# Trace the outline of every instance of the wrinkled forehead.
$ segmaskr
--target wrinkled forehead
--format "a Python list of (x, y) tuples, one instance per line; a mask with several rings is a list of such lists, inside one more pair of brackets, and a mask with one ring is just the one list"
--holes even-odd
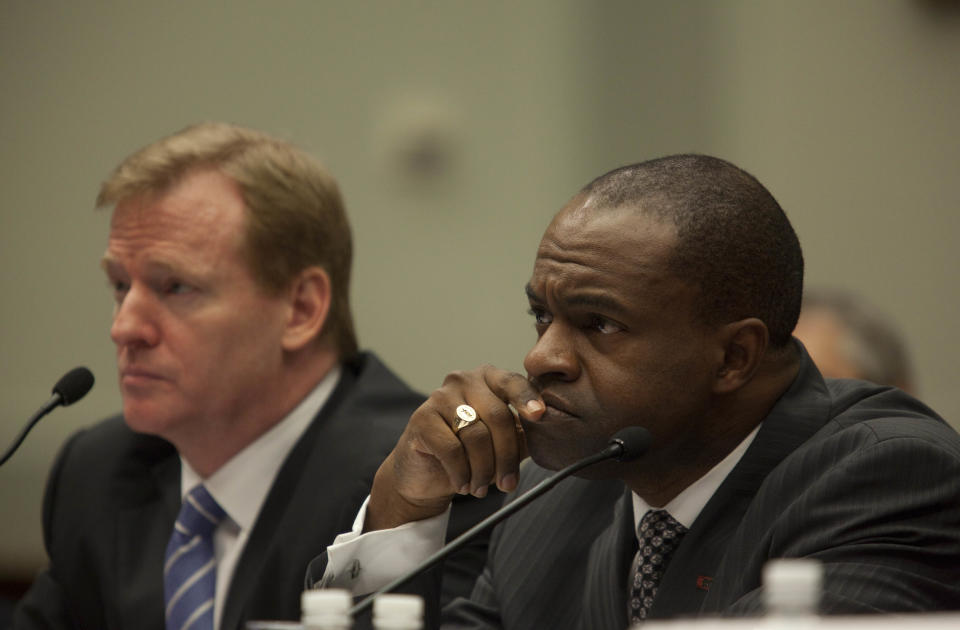
[(674, 275), (670, 263), (676, 240), (676, 227), (631, 208), (594, 208), (587, 204), (588, 199), (575, 199), (557, 214), (545, 232), (538, 248), (531, 284), (534, 288), (546, 282), (558, 290), (584, 290), (590, 287), (614, 291), (623, 294), (654, 290), (659, 293), (674, 292), (668, 288), (683, 283)]

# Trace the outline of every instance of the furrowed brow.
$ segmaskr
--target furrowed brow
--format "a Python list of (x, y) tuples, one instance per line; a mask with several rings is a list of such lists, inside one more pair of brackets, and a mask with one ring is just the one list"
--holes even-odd
[(596, 294), (576, 294), (565, 298), (563, 301), (567, 306), (577, 306), (591, 308), (611, 312), (627, 312), (626, 307), (619, 301), (609, 296)]
[(119, 262), (115, 259), (109, 254), (104, 254), (100, 261), (100, 266), (103, 271), (108, 272), (117, 268), (120, 266)]
[[(596, 309), (614, 315), (628, 314), (629, 310), (626, 305), (614, 298), (603, 294), (585, 293), (565, 296), (561, 299), (564, 306), (568, 308), (573, 307), (582, 307)], [(536, 304), (542, 304), (546, 302), (541, 296), (537, 294), (530, 284), (526, 284), (525, 292), (529, 301)]]
[(529, 301), (537, 303), (543, 303), (544, 301), (534, 290), (529, 283), (525, 287), (525, 293)]

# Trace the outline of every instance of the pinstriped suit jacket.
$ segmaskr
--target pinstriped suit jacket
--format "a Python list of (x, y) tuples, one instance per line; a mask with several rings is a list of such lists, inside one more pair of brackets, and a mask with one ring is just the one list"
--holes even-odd
[[(703, 614), (741, 615), (759, 612), (762, 566), (770, 558), (806, 556), (821, 559), (825, 565), (824, 612), (936, 610), (960, 608), (960, 437), (932, 411), (902, 392), (857, 381), (824, 381), (804, 353), (804, 363), (796, 380), (766, 418), (753, 444), (705, 507), (675, 553), (661, 583), (652, 613), (654, 618)], [(623, 630), (627, 626), (626, 597), (629, 568), (636, 546), (630, 497), (620, 482), (599, 482), (570, 478), (495, 530), (486, 565), (469, 600), (459, 599), (446, 609), (444, 628), (467, 628)], [(520, 492), (547, 477), (547, 472), (531, 464), (522, 475)]]

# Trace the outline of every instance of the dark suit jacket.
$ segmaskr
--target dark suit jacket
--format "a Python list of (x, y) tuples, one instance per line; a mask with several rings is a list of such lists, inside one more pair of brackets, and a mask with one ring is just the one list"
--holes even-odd
[[(806, 556), (822, 560), (825, 570), (823, 610), (829, 612), (940, 610), (960, 607), (960, 437), (928, 408), (899, 391), (862, 382), (823, 380), (806, 355), (798, 378), (765, 419), (757, 437), (696, 520), (671, 559), (652, 610), (653, 618), (702, 614), (752, 614), (760, 611), (761, 568), (770, 558)], [(486, 566), (469, 600), (459, 599), (444, 611), (445, 627), (470, 628), (623, 630), (627, 626), (626, 599), (629, 568), (636, 547), (630, 495), (619, 481), (600, 482), (571, 478), (494, 530)], [(549, 473), (531, 464), (522, 474), (519, 493), (544, 479)]]
[[(49, 480), (44, 505), (44, 533), (51, 564), (21, 601), (14, 617), (14, 628), (162, 629), (164, 625), (162, 569), (164, 550), (180, 505), (180, 461), (172, 445), (160, 439), (131, 432), (118, 416), (74, 436), (62, 450)], [(225, 604), (221, 627), (225, 630), (241, 629), (247, 619), (299, 619), (303, 575), (308, 561), (327, 547), (338, 533), (348, 530), (382, 460), (390, 452), (412, 412), (423, 398), (408, 388), (372, 354), (363, 354), (344, 364), (341, 380), (328, 401), (284, 461), (239, 560)]]

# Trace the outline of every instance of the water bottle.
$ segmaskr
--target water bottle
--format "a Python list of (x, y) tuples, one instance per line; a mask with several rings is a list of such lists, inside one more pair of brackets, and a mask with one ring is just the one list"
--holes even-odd
[(820, 561), (809, 559), (796, 558), (771, 560), (763, 568), (763, 598), (766, 610), (766, 627), (775, 626), (790, 629), (812, 627), (818, 623), (818, 614), (822, 590), (823, 570)]
[(417, 595), (395, 594), (382, 594), (375, 599), (373, 605), (373, 630), (421, 630), (423, 626), (424, 604), (423, 599)]
[(349, 591), (340, 589), (320, 589), (318, 590), (307, 590), (302, 593), (301, 600), (301, 624), (304, 630), (351, 630), (352, 624), (349, 611), (352, 606), (353, 600)]

